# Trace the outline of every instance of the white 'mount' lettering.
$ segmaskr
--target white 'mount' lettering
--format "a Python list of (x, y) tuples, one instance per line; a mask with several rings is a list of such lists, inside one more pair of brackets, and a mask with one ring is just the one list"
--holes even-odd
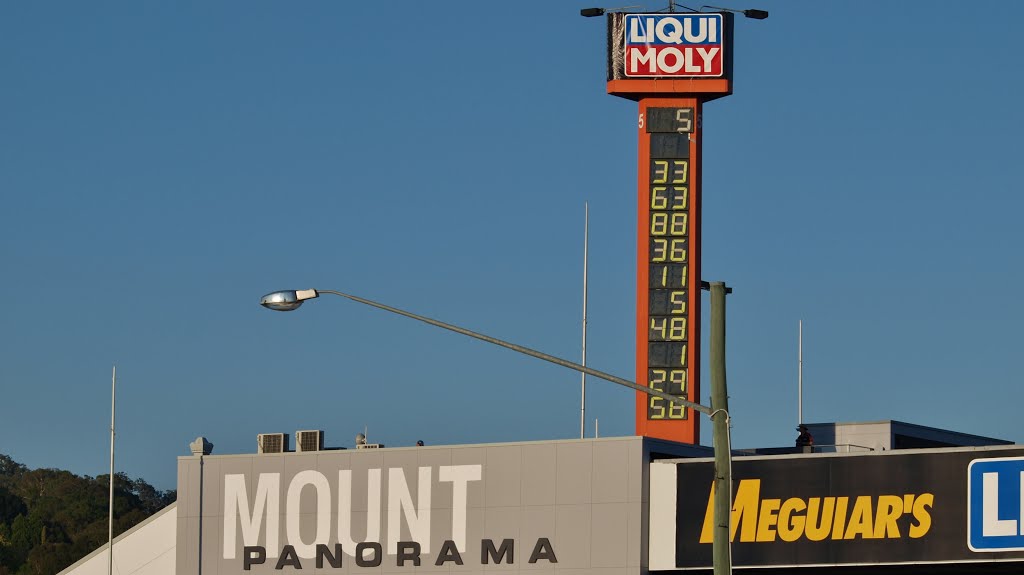
[(429, 553), (431, 505), (431, 467), (420, 467), (418, 476), (418, 506), (413, 502), (404, 473), (403, 468), (390, 468), (388, 478), (388, 554), (397, 555), (398, 542), (402, 540), (401, 535), (401, 516), (405, 517), (409, 530), (411, 540), (420, 542), (422, 553)]
[(244, 474), (228, 474), (224, 476), (224, 544), (223, 551), (225, 559), (235, 559), (237, 544), (237, 526), (241, 523), (243, 546), (257, 546), (264, 519), (266, 519), (266, 546), (270, 557), (277, 557), (280, 509), (280, 474), (274, 473), (259, 474), (253, 507), (250, 511)]
[(327, 544), (330, 538), (331, 530), (330, 520), (331, 494), (329, 483), (324, 475), (314, 470), (305, 470), (296, 474), (289, 485), (287, 495), (287, 510), (301, 510), (301, 498), (305, 487), (310, 486), (314, 488), (317, 502), (315, 539), (309, 543), (302, 542), (300, 527), (301, 514), (289, 512), (286, 517), (287, 535), (289, 541), (300, 558), (314, 558), (316, 544)]
[(452, 540), (460, 551), (466, 552), (466, 531), (468, 488), (468, 481), (481, 481), (482, 473), (482, 465), (458, 465), (456, 466), (440, 466), (439, 471), (439, 482), (452, 482), (452, 498), (453, 502), (452, 519)]
[[(252, 500), (247, 485), (253, 480), (244, 474), (225, 474), (224, 479), (224, 498), (223, 555), (225, 559), (235, 559), (240, 549), (265, 550), (263, 559), (280, 557), (284, 565), (318, 557), (318, 549), (337, 545), (338, 553), (356, 557), (357, 561), (379, 562), (383, 555), (398, 555), (399, 543), (415, 542), (417, 555), (430, 553), (432, 508), (432, 466), (417, 468), (415, 498), (404, 468), (388, 468), (386, 509), (387, 519), (386, 545), (382, 545), (383, 486), (381, 469), (366, 469), (365, 528), (353, 525), (353, 501), (363, 501), (353, 495), (352, 470), (338, 470), (336, 507), (334, 503), (334, 487), (323, 473), (312, 469), (298, 470), (282, 493), (281, 473), (259, 473)], [(442, 539), (451, 542), (455, 555), (467, 551), (467, 523), (469, 483), (482, 480), (482, 464), (439, 466), (437, 480), (447, 494), (447, 484), (451, 484), (452, 508), (450, 538), (446, 532)], [(359, 552), (376, 548), (376, 558), (367, 559)], [(285, 528), (285, 541), (280, 541), (281, 522)], [(403, 522), (408, 530), (403, 537)]]
[(367, 513), (365, 537), (358, 541), (352, 537), (352, 515), (351, 511), (352, 495), (352, 470), (339, 470), (338, 524), (338, 540), (348, 554), (353, 555), (357, 542), (380, 542), (381, 510), (381, 469), (369, 469), (367, 480)]

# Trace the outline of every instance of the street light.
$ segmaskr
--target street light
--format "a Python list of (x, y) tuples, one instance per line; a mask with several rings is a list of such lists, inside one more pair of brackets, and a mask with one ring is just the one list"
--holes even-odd
[[(680, 7), (685, 8), (691, 12), (703, 12), (705, 8), (721, 11), (742, 14), (748, 18), (760, 20), (768, 18), (769, 14), (767, 10), (753, 9), (748, 9), (740, 10), (704, 5), (700, 10), (696, 10), (680, 5)], [(640, 8), (636, 6), (608, 9), (596, 7), (594, 8), (585, 8), (580, 10), (580, 15), (584, 17), (596, 17), (601, 16), (610, 11), (615, 12), (623, 11), (632, 8)], [(668, 11), (674, 14), (676, 5), (675, 0), (670, 0)]]
[(731, 558), (729, 553), (731, 492), (731, 450), (729, 434), (730, 419), (727, 409), (724, 380), (724, 296), (732, 290), (719, 281), (701, 286), (712, 293), (712, 372), (712, 392), (713, 408), (709, 407), (603, 372), (538, 351), (443, 322), (339, 291), (310, 289), (277, 291), (263, 296), (260, 302), (262, 306), (275, 311), (292, 311), (299, 308), (304, 301), (317, 298), (321, 294), (331, 294), (410, 318), (500, 346), (657, 397), (689, 408), (709, 416), (714, 424), (715, 496), (713, 543), (714, 575), (725, 575), (731, 573)]
[(701, 12), (706, 8), (733, 13), (742, 14), (748, 18), (759, 20), (767, 19), (769, 15), (768, 11), (759, 9), (746, 9), (740, 10), (710, 6), (701, 6)]
[(508, 342), (446, 323), (338, 291), (309, 289), (280, 291), (265, 295), (260, 302), (262, 306), (275, 311), (292, 311), (300, 307), (305, 300), (317, 298), (321, 294), (332, 294), (411, 318), (439, 327), (504, 347), (602, 379), (659, 397), (667, 401), (682, 405), (711, 416), (713, 411), (707, 407), (670, 394), (639, 385), (631, 381), (584, 366), (522, 346)]

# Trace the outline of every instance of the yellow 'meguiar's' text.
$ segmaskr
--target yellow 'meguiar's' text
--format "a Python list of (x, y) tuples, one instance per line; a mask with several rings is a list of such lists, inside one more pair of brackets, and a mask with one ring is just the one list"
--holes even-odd
[[(931, 509), (935, 503), (933, 493), (890, 495), (837, 496), (781, 499), (761, 498), (761, 479), (745, 479), (740, 481), (734, 497), (731, 518), (731, 540), (735, 541), (739, 530), (739, 542), (773, 542), (779, 539), (785, 542), (792, 542), (803, 538), (810, 541), (868, 539), (898, 539), (903, 537), (899, 520), (906, 515), (910, 516), (906, 531), (909, 538), (921, 538), (931, 529)], [(714, 486), (712, 485), (699, 542), (712, 544)]]

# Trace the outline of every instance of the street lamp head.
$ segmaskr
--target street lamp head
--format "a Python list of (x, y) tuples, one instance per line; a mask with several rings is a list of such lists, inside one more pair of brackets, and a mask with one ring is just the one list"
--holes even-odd
[(304, 300), (311, 299), (318, 297), (317, 291), (313, 289), (307, 290), (288, 290), (273, 292), (262, 297), (259, 304), (271, 310), (280, 311), (291, 311), (296, 309), (301, 306)]
[(759, 9), (749, 9), (739, 10), (705, 5), (701, 7), (701, 12), (706, 8), (727, 12), (742, 14), (748, 18), (759, 20), (767, 19), (769, 15), (768, 11)]

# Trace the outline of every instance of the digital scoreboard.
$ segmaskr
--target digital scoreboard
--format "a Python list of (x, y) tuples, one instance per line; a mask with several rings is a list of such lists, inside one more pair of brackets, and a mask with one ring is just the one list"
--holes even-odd
[[(652, 388), (675, 395), (687, 394), (687, 367), (693, 363), (688, 356), (688, 342), (692, 340), (689, 328), (690, 295), (693, 291), (689, 262), (693, 259), (689, 254), (691, 177), (689, 139), (694, 132), (695, 107), (647, 107), (639, 119), (644, 125), (649, 147), (647, 164), (648, 182), (645, 195), (640, 193), (646, 213), (639, 219), (648, 226), (640, 234), (640, 240), (647, 243), (647, 306), (639, 306), (646, 330), (645, 344), (647, 348), (645, 367), (647, 383)], [(648, 421), (685, 420), (690, 416), (686, 409), (658, 397), (648, 396), (645, 416)]]
[[(608, 13), (608, 93), (638, 101), (638, 202), (636, 364), (636, 383), (700, 403), (700, 231), (702, 110), (704, 102), (732, 93), (731, 62), (732, 17), (727, 13), (679, 13), (636, 14)], [(686, 443), (699, 443), (699, 420), (689, 409), (641, 392), (636, 392), (636, 434)]]

